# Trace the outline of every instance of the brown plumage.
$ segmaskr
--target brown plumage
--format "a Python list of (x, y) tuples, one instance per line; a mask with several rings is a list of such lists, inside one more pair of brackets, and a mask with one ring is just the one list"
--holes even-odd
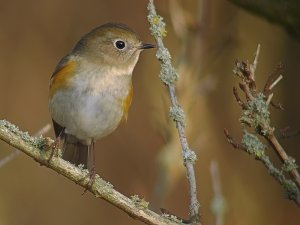
[(121, 121), (126, 120), (128, 112), (132, 99), (133, 92), (132, 83), (132, 72), (138, 60), (140, 52), (144, 49), (153, 48), (153, 45), (142, 43), (136, 34), (126, 25), (113, 23), (109, 23), (96, 28), (81, 38), (72, 51), (68, 54), (60, 61), (53, 74), (50, 81), (49, 108), (53, 121), (56, 137), (63, 140), (63, 158), (78, 166), (81, 164), (86, 168), (93, 172), (95, 165), (94, 141), (109, 134), (115, 130)]

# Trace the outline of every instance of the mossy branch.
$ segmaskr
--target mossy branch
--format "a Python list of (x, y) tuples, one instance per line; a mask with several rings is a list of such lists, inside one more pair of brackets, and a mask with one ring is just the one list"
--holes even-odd
[(95, 182), (91, 185), (88, 185), (89, 181), (88, 171), (75, 166), (55, 155), (48, 161), (52, 151), (54, 141), (50, 138), (38, 137), (32, 137), (27, 132), (23, 132), (18, 129), (18, 127), (4, 120), (0, 120), (0, 139), (24, 153), (39, 163), (53, 170), (86, 189), (96, 197), (104, 200), (115, 206), (125, 212), (133, 218), (141, 221), (147, 224), (154, 225), (183, 225), (181, 221), (177, 220), (171, 216), (160, 215), (148, 209), (148, 203), (144, 200), (135, 195), (130, 198), (127, 197), (115, 190), (112, 184), (104, 180), (97, 174), (95, 178)]
[[(252, 129), (257, 134), (253, 134), (245, 130), (241, 143), (236, 143), (229, 134), (227, 130), (225, 130), (225, 135), (228, 141), (235, 148), (243, 150), (253, 156), (264, 164), (270, 175), (274, 177), (283, 187), (289, 199), (294, 200), (297, 205), (300, 206), (300, 176), (298, 170), (297, 171), (298, 166), (293, 158), (289, 156), (279, 142), (274, 133), (275, 128), (271, 126), (269, 106), (271, 105), (282, 110), (282, 105), (275, 104), (272, 100), (273, 95), (272, 90), (277, 83), (283, 78), (279, 71), (284, 67), (280, 64), (273, 74), (269, 77), (262, 91), (257, 90), (257, 87), (255, 79), (255, 70), (257, 65), (260, 46), (258, 45), (256, 56), (252, 64), (241, 61), (236, 61), (233, 72), (240, 80), (239, 86), (245, 97), (245, 102), (239, 96), (236, 88), (232, 89), (237, 102), (242, 107), (242, 114), (240, 118), (240, 122)], [(264, 138), (269, 143), (280, 159), (283, 164), (281, 169), (276, 168), (265, 152), (266, 146), (260, 141), (259, 136)], [(286, 177), (285, 173), (287, 173), (291, 176), (291, 180)]]
[(185, 133), (185, 115), (183, 110), (180, 106), (177, 99), (176, 94), (174, 82), (178, 79), (179, 75), (173, 66), (171, 60), (171, 56), (168, 50), (164, 45), (163, 40), (167, 33), (163, 19), (156, 11), (153, 0), (149, 0), (148, 9), (148, 20), (150, 24), (150, 29), (152, 34), (156, 40), (157, 46), (157, 51), (156, 56), (160, 62), (161, 66), (161, 70), (159, 76), (163, 83), (167, 86), (171, 102), (170, 112), (170, 116), (176, 124), (182, 149), (182, 153), (184, 165), (186, 168), (187, 174), (190, 190), (190, 222), (193, 224), (200, 224), (199, 209), (200, 205), (197, 198), (196, 183), (195, 173), (193, 164), (194, 164), (197, 158), (195, 152), (190, 149), (188, 143)]

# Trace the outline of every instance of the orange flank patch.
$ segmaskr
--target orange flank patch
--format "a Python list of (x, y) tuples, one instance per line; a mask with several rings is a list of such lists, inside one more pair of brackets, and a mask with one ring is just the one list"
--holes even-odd
[(70, 61), (56, 71), (52, 76), (50, 83), (50, 89), (49, 98), (52, 98), (55, 93), (59, 90), (66, 88), (68, 84), (69, 80), (72, 76), (75, 69), (76, 62), (74, 61)]
[(128, 113), (130, 105), (131, 105), (133, 93), (133, 87), (131, 82), (128, 94), (125, 99), (124, 99), (122, 103), (123, 109), (123, 116), (122, 120), (125, 121), (127, 120)]

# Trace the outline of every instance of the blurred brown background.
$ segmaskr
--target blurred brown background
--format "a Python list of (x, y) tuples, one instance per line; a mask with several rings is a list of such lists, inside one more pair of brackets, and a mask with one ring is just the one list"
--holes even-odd
[[(282, 188), (267, 173), (262, 165), (244, 153), (233, 149), (226, 141), (223, 135), (223, 128), (227, 127), (236, 138), (240, 138), (242, 133), (238, 120), (240, 111), (232, 95), (232, 87), (236, 82), (232, 75), (234, 60), (240, 58), (252, 60), (258, 43), (262, 45), (261, 54), (256, 74), (260, 87), (281, 60), (285, 65), (284, 79), (275, 89), (275, 99), (284, 104), (285, 111), (272, 110), (272, 121), (277, 130), (288, 125), (295, 129), (300, 128), (299, 114), (300, 78), (299, 73), (300, 43), (288, 35), (283, 29), (240, 9), (226, 1), (209, 1), (205, 6), (196, 0), (184, 1), (184, 7), (166, 0), (155, 2), (159, 12), (164, 17), (167, 24), (168, 36), (165, 40), (181, 73), (181, 79), (177, 86), (180, 100), (187, 113), (187, 130), (191, 146), (198, 154), (198, 160), (196, 166), (198, 193), (201, 205), (202, 224), (207, 225), (216, 223), (210, 207), (213, 196), (211, 176), (209, 170), (211, 160), (216, 160), (219, 165), (222, 193), (226, 202), (225, 224), (261, 225), (265, 224), (282, 225), (294, 225), (300, 222), (299, 208), (291, 201), (285, 199)], [(0, 8), (0, 119), (4, 118), (16, 124), (22, 129), (34, 133), (50, 121), (47, 104), (49, 78), (59, 59), (67, 53), (81, 36), (97, 25), (110, 21), (117, 21), (129, 24), (146, 42), (154, 42), (150, 34), (146, 17), (146, 9), (147, 1), (133, 0), (124, 1), (112, 0), (61, 1), (57, 0), (25, 1), (17, 0), (5, 1), (1, 0)], [(143, 53), (134, 73), (134, 98), (127, 123), (122, 125), (116, 132), (97, 142), (97, 172), (105, 179), (111, 182), (116, 189), (128, 196), (136, 194), (151, 202), (149, 206), (156, 210), (160, 207), (165, 208), (182, 217), (187, 217), (188, 209), (188, 187), (181, 161), (174, 124), (168, 122), (168, 101), (165, 90), (158, 77), (159, 65), (155, 58), (155, 51), (148, 51)], [(113, 206), (88, 194), (82, 195), (83, 189), (22, 154), (0, 169), (0, 225), (97, 224), (112, 225), (141, 224)], [(282, 141), (289, 154), (300, 161), (299, 136)], [(0, 159), (11, 153), (11, 148), (0, 141)], [(186, 32), (181, 19), (181, 15), (190, 25), (192, 31)], [(53, 131), (45, 135), (53, 136)]]

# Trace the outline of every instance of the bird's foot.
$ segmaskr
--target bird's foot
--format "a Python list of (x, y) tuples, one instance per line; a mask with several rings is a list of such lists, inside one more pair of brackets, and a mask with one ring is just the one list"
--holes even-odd
[(95, 168), (92, 168), (90, 172), (89, 170), (89, 174), (86, 175), (86, 178), (90, 179), (89, 180), (87, 184), (83, 193), (81, 194), (84, 195), (88, 190), (89, 189), (93, 186), (93, 185), (95, 181), (96, 173)]
[(54, 156), (58, 156), (58, 151), (60, 144), (60, 138), (58, 137), (50, 146), (50, 150), (51, 152), (49, 158), (47, 160), (48, 165)]

